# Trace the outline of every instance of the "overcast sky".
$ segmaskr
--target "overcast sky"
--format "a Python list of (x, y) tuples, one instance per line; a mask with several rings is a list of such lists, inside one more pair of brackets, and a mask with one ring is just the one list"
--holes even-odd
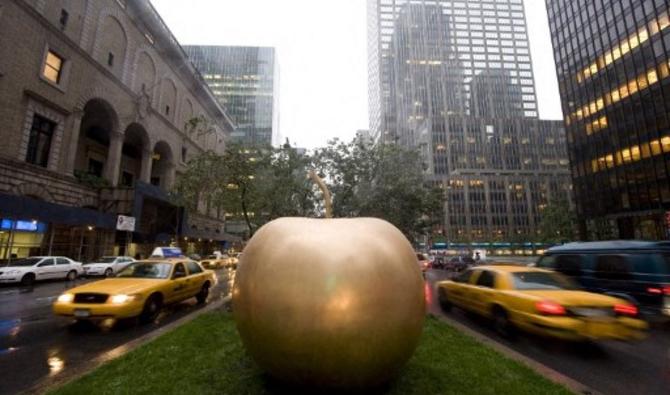
[[(182, 45), (233, 45), (272, 46), (277, 48), (280, 68), (280, 132), (296, 146), (310, 148), (323, 145), (334, 136), (349, 140), (358, 129), (368, 129), (366, 15), (366, 0), (151, 0), (173, 33)], [(525, 0), (539, 105), (540, 117), (544, 119), (561, 119), (561, 111), (544, 0)]]

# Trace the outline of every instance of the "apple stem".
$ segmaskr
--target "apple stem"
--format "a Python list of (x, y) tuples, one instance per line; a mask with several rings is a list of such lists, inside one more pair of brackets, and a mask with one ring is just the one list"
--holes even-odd
[(310, 170), (308, 176), (319, 187), (322, 192), (325, 205), (325, 212), (326, 210), (325, 217), (328, 218), (333, 218), (332, 211), (332, 198), (329, 190), (327, 186), (322, 179), (318, 176), (314, 170)]

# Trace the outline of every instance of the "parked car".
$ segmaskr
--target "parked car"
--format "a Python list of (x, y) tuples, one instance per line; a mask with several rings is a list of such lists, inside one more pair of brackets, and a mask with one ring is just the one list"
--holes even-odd
[(474, 259), (468, 256), (457, 256), (450, 259), (445, 266), (449, 270), (456, 271), (460, 272), (472, 266), (476, 263)]
[(153, 321), (157, 316), (164, 305), (175, 303), (194, 297), (201, 304), (206, 302), (210, 287), (216, 283), (215, 273), (205, 270), (197, 263), (186, 258), (163, 258), (133, 262), (114, 277), (90, 283), (68, 290), (59, 296), (53, 305), (53, 310), (56, 315), (74, 318), (78, 320), (98, 320), (106, 318), (126, 318), (138, 316), (145, 322)]
[(493, 320), (495, 329), (503, 336), (511, 336), (516, 328), (529, 332), (569, 340), (598, 340), (602, 339), (631, 340), (644, 338), (647, 323), (638, 318), (638, 308), (627, 300), (584, 291), (567, 277), (552, 271), (520, 266), (499, 266), (485, 266), (469, 269), (453, 280), (439, 282), (437, 286), (439, 303), (444, 310), (449, 311), (453, 305)]
[(135, 262), (134, 258), (126, 256), (106, 256), (98, 259), (93, 262), (84, 264), (83, 268), (85, 276), (102, 276), (109, 277), (117, 273), (130, 264), (130, 263)]
[(446, 257), (442, 256), (435, 256), (434, 259), (431, 264), (432, 268), (437, 269), (445, 269), (446, 265)]
[(625, 299), (639, 307), (642, 313), (649, 316), (666, 319), (670, 318), (670, 242), (620, 241), (606, 241), (602, 242), (589, 242), (571, 243), (548, 249), (538, 262), (537, 267), (552, 269), (571, 277), (588, 291), (611, 295)]
[(422, 272), (426, 272), (427, 270), (431, 268), (431, 263), (427, 256), (422, 253), (418, 253), (416, 254), (417, 258), (419, 267), (420, 268)]
[(8, 265), (0, 268), (0, 283), (20, 283), (23, 285), (31, 285), (36, 281), (52, 279), (61, 279), (74, 280), (83, 273), (82, 264), (67, 257), (55, 256), (36, 256), (11, 261)]

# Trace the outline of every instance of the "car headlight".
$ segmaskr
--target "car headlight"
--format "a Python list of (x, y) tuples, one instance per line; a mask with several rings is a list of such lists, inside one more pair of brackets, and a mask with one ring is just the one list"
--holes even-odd
[(69, 303), (73, 301), (74, 299), (74, 295), (69, 293), (65, 293), (67, 294), (61, 294), (57, 299), (58, 302), (63, 303)]
[(117, 294), (119, 295), (113, 295), (110, 300), (112, 304), (122, 304), (127, 303), (136, 299), (138, 295)]

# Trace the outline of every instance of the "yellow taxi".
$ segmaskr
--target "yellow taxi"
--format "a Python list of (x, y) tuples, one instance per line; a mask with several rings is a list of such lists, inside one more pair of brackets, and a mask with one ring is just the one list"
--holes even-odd
[(204, 268), (209, 269), (217, 269), (225, 267), (228, 263), (229, 258), (225, 255), (221, 255), (219, 256), (215, 255), (211, 255), (200, 261), (200, 263)]
[(447, 311), (456, 306), (470, 312), (492, 319), (495, 329), (503, 336), (510, 336), (517, 328), (532, 333), (570, 340), (602, 340), (606, 339), (627, 340), (643, 339), (647, 326), (646, 322), (638, 318), (638, 308), (624, 299), (582, 291), (565, 276), (551, 271), (520, 266), (492, 265), (469, 269), (454, 279), (437, 283), (438, 299), (443, 310)]
[(210, 288), (217, 282), (213, 271), (205, 270), (197, 263), (186, 258), (152, 258), (152, 259), (134, 262), (125, 268), (114, 277), (70, 289), (59, 296), (53, 305), (53, 311), (56, 315), (74, 318), (78, 320), (99, 320), (109, 318), (119, 319), (139, 316), (142, 322), (149, 322), (155, 319), (164, 305), (175, 303), (194, 297), (199, 304), (206, 303)]

